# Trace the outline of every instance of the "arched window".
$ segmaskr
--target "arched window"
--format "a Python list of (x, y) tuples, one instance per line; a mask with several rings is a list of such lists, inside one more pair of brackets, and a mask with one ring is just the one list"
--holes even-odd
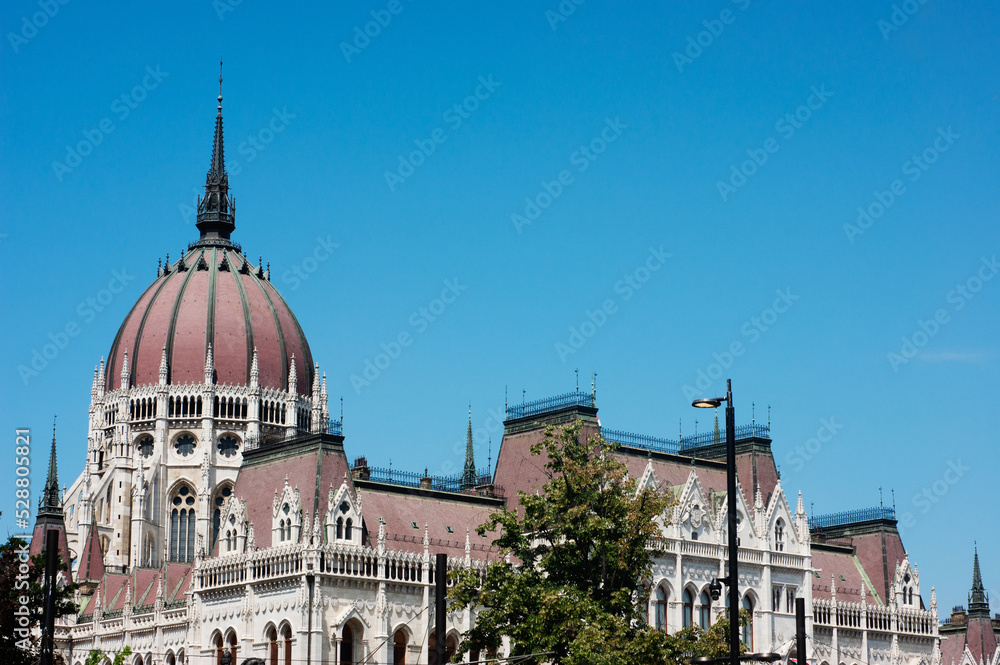
[(336, 537), (338, 540), (343, 538), (343, 518), (338, 516), (336, 524)]
[(340, 665), (354, 665), (354, 631), (350, 625), (345, 625), (342, 631), (340, 649)]
[(699, 624), (702, 629), (709, 629), (711, 622), (711, 601), (708, 593), (704, 591), (700, 594), (699, 601)]
[(747, 647), (748, 651), (752, 651), (753, 647), (753, 602), (750, 596), (746, 594), (742, 601), (742, 608), (747, 611), (749, 615), (747, 625), (742, 627), (742, 641)]
[(774, 541), (775, 551), (784, 551), (784, 523), (782, 519), (778, 518), (775, 524), (774, 532), (775, 536)]
[(406, 661), (406, 652), (408, 640), (406, 632), (402, 629), (398, 629), (393, 636), (393, 665), (405, 665)]
[(682, 595), (683, 606), (682, 619), (683, 619), (682, 623), (683, 627), (690, 627), (693, 623), (693, 595), (690, 590), (685, 589)]
[(238, 652), (237, 640), (235, 632), (230, 632), (228, 636), (228, 650), (231, 655), (233, 664), (238, 662), (237, 658)]
[(272, 626), (268, 628), (266, 636), (268, 655), (268, 665), (278, 665), (278, 649), (277, 632), (275, 628)]
[(216, 654), (216, 665), (221, 665), (223, 651), (224, 649), (223, 644), (223, 640), (222, 635), (217, 633), (213, 640), (213, 644), (215, 648)]
[(178, 562), (192, 562), (194, 558), (195, 534), (196, 528), (195, 505), (195, 496), (192, 490), (185, 484), (178, 488), (171, 501), (170, 526), (170, 560)]
[(290, 625), (286, 624), (282, 628), (282, 633), (284, 649), (284, 665), (292, 665), (292, 633)]
[(655, 613), (655, 627), (657, 631), (667, 632), (667, 618), (668, 596), (666, 589), (662, 586), (656, 588)]
[(352, 527), (353, 525), (351, 517), (346, 520), (345, 526), (344, 537), (347, 541), (352, 539)]

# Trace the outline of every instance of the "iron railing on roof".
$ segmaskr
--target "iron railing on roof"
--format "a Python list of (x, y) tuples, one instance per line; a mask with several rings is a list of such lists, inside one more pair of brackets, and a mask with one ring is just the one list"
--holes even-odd
[(884, 519), (895, 520), (895, 508), (881, 506), (866, 508), (816, 516), (810, 518), (810, 529), (816, 529)]
[(620, 444), (620, 445), (673, 454), (679, 453), (679, 443), (674, 440), (627, 432), (602, 428), (601, 435), (605, 440)]
[(592, 393), (577, 391), (513, 405), (508, 405), (506, 409), (506, 419), (511, 420), (540, 414), (553, 411), (572, 406), (582, 406), (596, 408), (596, 396)]
[(327, 430), (328, 434), (343, 436), (343, 425), (342, 420), (336, 420), (332, 418), (328, 420), (328, 428)]
[[(680, 437), (680, 452), (688, 449), (720, 444), (724, 444), (726, 440), (726, 432), (723, 428), (717, 435), (714, 430), (692, 436)], [(769, 425), (753, 423), (746, 425), (740, 425), (735, 428), (735, 440), (739, 441), (754, 438), (770, 439)]]
[[(436, 476), (422, 475), (418, 473), (389, 468), (373, 467), (367, 467), (368, 474), (366, 479), (371, 481), (416, 488), (426, 487), (421, 483), (427, 479), (430, 483), (430, 490), (458, 493), (476, 493), (475, 488), (479, 486), (489, 485), (491, 475), (487, 469), (481, 469), (477, 471), (477, 482), (473, 484), (466, 483), (461, 474), (442, 476)], [(492, 496), (502, 496), (502, 488), (493, 488)]]

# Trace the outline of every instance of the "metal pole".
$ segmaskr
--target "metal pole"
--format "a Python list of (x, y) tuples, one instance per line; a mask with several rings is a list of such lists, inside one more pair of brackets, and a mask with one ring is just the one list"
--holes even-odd
[(435, 603), (435, 652), (437, 665), (444, 665), (446, 652), (446, 604), (447, 582), (447, 555), (439, 552), (436, 556), (435, 575), (436, 590)]
[(55, 608), (56, 580), (58, 564), (59, 542), (59, 532), (55, 530), (46, 530), (46, 559), (44, 577), (43, 627), (41, 651), (41, 665), (52, 665), (54, 652), (54, 630)]
[(738, 587), (738, 551), (737, 530), (736, 463), (735, 440), (735, 420), (731, 384), (731, 380), (727, 379), (726, 416), (727, 476), (728, 511), (729, 583), (730, 659), (730, 665), (740, 665), (740, 645), (739, 622), (740, 597)]
[(796, 660), (798, 665), (807, 665), (806, 652), (806, 631), (805, 608), (805, 598), (796, 598), (795, 604), (796, 610), (796, 652), (797, 656)]

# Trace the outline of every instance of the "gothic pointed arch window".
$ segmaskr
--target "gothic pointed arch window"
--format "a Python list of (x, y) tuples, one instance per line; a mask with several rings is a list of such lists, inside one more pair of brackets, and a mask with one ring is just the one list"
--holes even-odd
[(683, 627), (689, 627), (693, 625), (693, 611), (694, 605), (693, 594), (689, 589), (685, 589), (682, 595), (682, 602), (683, 607), (682, 616), (682, 623)]
[(779, 517), (775, 522), (774, 533), (774, 547), (776, 551), (784, 551), (784, 529), (785, 529), (783, 520)]
[(742, 608), (747, 611), (749, 616), (747, 624), (742, 627), (742, 641), (747, 647), (748, 651), (753, 651), (753, 617), (754, 607), (753, 600), (748, 593), (742, 600)]
[(170, 502), (169, 558), (171, 561), (189, 563), (194, 560), (196, 521), (195, 507), (196, 499), (194, 491), (187, 485), (182, 484), (174, 492)]
[(667, 617), (667, 611), (669, 599), (667, 590), (662, 584), (656, 588), (655, 607), (655, 626), (656, 630), (666, 633), (668, 628)]
[(699, 624), (702, 629), (709, 629), (711, 622), (711, 601), (709, 595), (705, 590), (700, 594), (699, 601)]
[(268, 665), (278, 665), (279, 646), (277, 636), (277, 632), (274, 626), (270, 626), (266, 632), (266, 636), (268, 659), (267, 661)]

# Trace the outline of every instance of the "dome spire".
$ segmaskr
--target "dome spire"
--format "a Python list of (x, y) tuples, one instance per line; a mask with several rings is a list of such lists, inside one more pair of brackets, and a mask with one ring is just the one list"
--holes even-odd
[(227, 174), (225, 168), (223, 134), (222, 98), (222, 61), (220, 57), (219, 94), (211, 163), (206, 179), (205, 196), (199, 200), (196, 226), (201, 234), (201, 240), (228, 240), (235, 227), (234, 215), (235, 207), (229, 195)]

